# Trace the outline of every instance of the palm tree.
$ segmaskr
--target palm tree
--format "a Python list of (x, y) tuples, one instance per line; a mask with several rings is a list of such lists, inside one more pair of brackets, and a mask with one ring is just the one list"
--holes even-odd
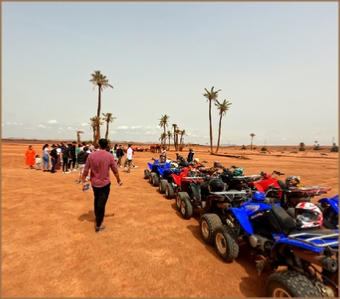
[(181, 131), (177, 125), (175, 132), (175, 136), (174, 136), (175, 138), (176, 148), (175, 148), (177, 152), (179, 145), (178, 138)]
[[(97, 115), (98, 119), (100, 117), (101, 107), (101, 92), (102, 92), (104, 88), (110, 87), (113, 88), (113, 86), (108, 83), (109, 80), (99, 71), (95, 71), (92, 75), (91, 73), (92, 79), (88, 80), (93, 83), (93, 90), (97, 85), (98, 87), (98, 100)], [(97, 136), (99, 136), (98, 141), (100, 137), (100, 128), (99, 126), (96, 130), (97, 132)]]
[(91, 118), (90, 119), (91, 122), (90, 125), (93, 131), (93, 143), (96, 147), (98, 141), (100, 138), (100, 134), (98, 130), (101, 124), (102, 125), (103, 123), (100, 117), (95, 116)]
[(233, 103), (228, 103), (230, 102), (225, 100), (227, 99), (224, 99), (223, 103), (220, 103), (216, 98), (215, 106), (218, 108), (220, 117), (219, 122), (219, 126), (218, 141), (216, 150), (216, 154), (218, 152), (220, 144), (221, 130), (222, 117), (226, 115), (226, 113), (229, 109), (229, 106)]
[(101, 114), (105, 117), (101, 118), (106, 122), (106, 128), (105, 139), (108, 140), (109, 128), (109, 123), (115, 121), (113, 120), (117, 118), (115, 117), (114, 116), (113, 118), (112, 113), (103, 113)]
[(252, 151), (253, 139), (256, 135), (253, 133), (250, 134), (251, 138), (251, 149)]
[(168, 150), (170, 150), (170, 145), (171, 139), (173, 135), (171, 131), (169, 130), (167, 131), (167, 135), (169, 142), (169, 146)]
[(178, 126), (176, 125), (178, 124), (172, 124), (173, 130), (173, 137), (175, 149), (177, 152), (178, 144), (176, 142), (176, 131)]
[(184, 140), (183, 136), (187, 135), (186, 134), (185, 130), (179, 130), (180, 138), (180, 143), (181, 145), (184, 144), (183, 140), (184, 142), (183, 138)]
[[(159, 126), (162, 127), (163, 127), (164, 131), (164, 135), (166, 136), (166, 128), (168, 125), (168, 121), (170, 117), (171, 116), (167, 116), (166, 113), (163, 117), (163, 114), (159, 120), (160, 120)], [(161, 141), (163, 146), (164, 144), (165, 146), (165, 143), (166, 139), (165, 139)]]
[(299, 145), (299, 151), (305, 151), (305, 143), (304, 142), (300, 142)]
[(77, 143), (80, 144), (81, 143), (80, 134), (81, 134), (85, 133), (82, 131), (77, 131), (79, 130), (76, 131), (77, 135)]
[(165, 146), (165, 141), (167, 137), (167, 134), (163, 132), (160, 136), (159, 140), (160, 140), (163, 146)]
[(209, 116), (210, 134), (210, 140), (211, 154), (213, 151), (213, 147), (212, 149), (213, 144), (213, 140), (212, 125), (211, 107), (211, 103), (212, 101), (214, 102), (216, 101), (218, 97), (218, 92), (221, 90), (214, 91), (214, 87), (213, 85), (210, 92), (205, 88), (206, 93), (203, 94), (203, 96), (207, 98), (207, 101), (209, 101)]

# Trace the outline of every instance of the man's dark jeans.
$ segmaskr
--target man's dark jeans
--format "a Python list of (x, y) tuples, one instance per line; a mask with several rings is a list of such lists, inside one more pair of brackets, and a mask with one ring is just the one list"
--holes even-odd
[(110, 191), (110, 187), (111, 183), (110, 183), (103, 187), (96, 187), (92, 186), (92, 187), (94, 194), (94, 213), (96, 217), (96, 227), (100, 227), (103, 221), (105, 213), (105, 207)]

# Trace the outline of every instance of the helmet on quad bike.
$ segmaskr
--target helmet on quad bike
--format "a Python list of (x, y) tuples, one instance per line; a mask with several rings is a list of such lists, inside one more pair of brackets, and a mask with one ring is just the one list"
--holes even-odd
[(220, 162), (216, 161), (215, 161), (213, 165), (214, 168), (222, 168), (222, 166)]
[(308, 202), (302, 202), (295, 206), (295, 217), (296, 223), (299, 228), (305, 228), (318, 227), (322, 226), (323, 222), (323, 215), (321, 211), (315, 204)]
[(224, 187), (224, 184), (222, 180), (220, 179), (214, 179), (209, 182), (209, 187), (210, 191), (214, 192), (218, 192), (223, 191)]
[(288, 176), (286, 179), (286, 183), (287, 187), (297, 187), (300, 183), (300, 177), (298, 176)]
[(170, 164), (170, 168), (178, 168), (178, 163), (174, 162), (173, 160)]
[(194, 158), (194, 162), (196, 163), (199, 162), (199, 158)]
[(263, 192), (257, 191), (256, 191), (253, 196), (253, 199), (256, 201), (264, 201), (266, 200), (266, 196)]
[(244, 168), (236, 168), (233, 172), (235, 176), (242, 176), (243, 174), (243, 172)]

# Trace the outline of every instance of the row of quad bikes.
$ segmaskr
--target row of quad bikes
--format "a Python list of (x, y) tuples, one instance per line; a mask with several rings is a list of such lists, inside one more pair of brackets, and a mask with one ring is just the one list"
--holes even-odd
[[(274, 274), (270, 275), (266, 282), (266, 295), (270, 297), (338, 297), (338, 195), (331, 198), (325, 197), (319, 200), (317, 204), (323, 213), (323, 226), (314, 228), (298, 228), (294, 219), (294, 208), (299, 202), (310, 201), (313, 197), (328, 193), (332, 188), (319, 186), (305, 187), (291, 186), (288, 181), (284, 182), (278, 178), (285, 174), (275, 171), (271, 174), (261, 172), (260, 174), (247, 176), (243, 173), (244, 168), (233, 166), (229, 168), (224, 167), (218, 162), (214, 162), (213, 167), (195, 167), (181, 156), (177, 154), (176, 161), (161, 162), (154, 158), (152, 163), (148, 162), (148, 168), (144, 170), (144, 177), (168, 199), (175, 198), (177, 209), (185, 219), (190, 219), (196, 209), (201, 213), (199, 222), (202, 239), (208, 244), (214, 245), (219, 256), (225, 261), (230, 263), (238, 257), (240, 240), (251, 248), (251, 253), (261, 256), (262, 260), (256, 261), (256, 268), (259, 276), (264, 269), (274, 270)], [(280, 267), (285, 267), (283, 271), (275, 271)]]

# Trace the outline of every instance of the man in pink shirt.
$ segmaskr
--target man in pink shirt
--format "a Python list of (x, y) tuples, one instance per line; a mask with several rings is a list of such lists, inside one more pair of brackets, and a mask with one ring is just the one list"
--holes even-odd
[(105, 225), (102, 224), (104, 217), (105, 211), (105, 207), (110, 191), (110, 187), (111, 183), (110, 178), (110, 169), (115, 176), (118, 184), (121, 185), (122, 183), (120, 179), (117, 165), (114, 159), (113, 155), (106, 151), (108, 143), (106, 139), (103, 138), (98, 141), (99, 150), (91, 153), (88, 157), (86, 161), (82, 176), (82, 185), (84, 190), (86, 182), (86, 178), (90, 169), (90, 177), (93, 191), (94, 195), (94, 212), (96, 219), (96, 226), (95, 230), (97, 233), (105, 229)]

